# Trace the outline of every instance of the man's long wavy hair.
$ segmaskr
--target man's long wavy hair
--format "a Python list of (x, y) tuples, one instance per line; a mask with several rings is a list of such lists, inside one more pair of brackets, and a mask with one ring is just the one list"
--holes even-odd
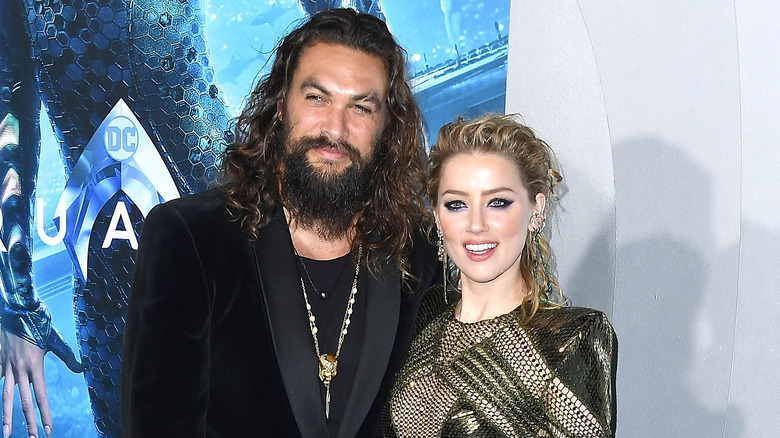
[(307, 22), (286, 36), (278, 47), (270, 73), (257, 84), (235, 124), (235, 142), (227, 148), (223, 164), (227, 205), (233, 216), (252, 239), (256, 239), (260, 229), (266, 225), (282, 202), (280, 191), (281, 164), (285, 155), (281, 111), (301, 55), (306, 48), (318, 43), (334, 44), (357, 50), (382, 60), (387, 70), (388, 91), (386, 103), (387, 123), (377, 145), (379, 164), (372, 171), (373, 191), (360, 208), (352, 248), (362, 245), (364, 257), (371, 269), (392, 259), (402, 273), (408, 274), (408, 256), (414, 232), (426, 217), (423, 197), (425, 170), (425, 154), (421, 115), (405, 76), (406, 53), (397, 43), (383, 22), (375, 17), (348, 9), (333, 9), (318, 13)]
[[(522, 182), (528, 193), (529, 201), (533, 204), (538, 193), (544, 194), (546, 199), (546, 212), (552, 212), (557, 198), (555, 188), (563, 180), (553, 150), (528, 127), (518, 122), (515, 115), (489, 114), (467, 121), (459, 117), (457, 121), (443, 126), (439, 131), (436, 145), (432, 149), (429, 160), (429, 177), (427, 183), (427, 193), (432, 206), (439, 206), (438, 192), (443, 170), (450, 159), (458, 155), (493, 154), (507, 158), (515, 164), (522, 178)], [(542, 261), (549, 265), (553, 260), (548, 238), (543, 232), (528, 232), (521, 256), (519, 268), (523, 279), (529, 290), (529, 295), (521, 306), (523, 321), (529, 321), (540, 308), (549, 308), (559, 306), (550, 300), (549, 292), (556, 290), (562, 295), (555, 274)]]

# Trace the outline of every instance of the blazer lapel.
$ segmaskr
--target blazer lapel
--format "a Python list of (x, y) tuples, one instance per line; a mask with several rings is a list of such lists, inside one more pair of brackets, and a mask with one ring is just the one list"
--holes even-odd
[(256, 255), (261, 288), (267, 306), (273, 342), (287, 395), (297, 423), (303, 437), (320, 437), (327, 436), (327, 427), (319, 389), (318, 364), (301, 289), (300, 276), (296, 263), (293, 246), (284, 216), (280, 208), (268, 225), (261, 230), (254, 248)]
[(400, 303), (400, 275), (397, 270), (387, 265), (379, 277), (369, 276), (367, 283), (366, 325), (359, 363), (346, 409), (338, 431), (338, 437), (355, 437), (379, 391), (393, 348), (399, 319)]

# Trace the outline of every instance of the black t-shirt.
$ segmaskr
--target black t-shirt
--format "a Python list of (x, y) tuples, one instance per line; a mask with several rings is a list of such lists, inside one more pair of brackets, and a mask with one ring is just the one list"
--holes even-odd
[[(321, 354), (336, 354), (339, 336), (355, 274), (355, 264), (351, 253), (335, 259), (322, 261), (300, 257), (305, 267), (301, 272), (318, 331), (317, 336)], [(327, 422), (330, 436), (335, 436), (344, 413), (356, 373), (364, 336), (366, 307), (366, 272), (362, 268), (358, 278), (358, 288), (348, 330), (343, 342), (341, 352), (338, 358), (337, 374), (330, 383), (331, 400), (329, 418)], [(324, 385), (320, 385), (323, 411), (325, 408), (326, 391)], [(312, 366), (318, 366), (317, 358), (312, 357), (311, 362)]]

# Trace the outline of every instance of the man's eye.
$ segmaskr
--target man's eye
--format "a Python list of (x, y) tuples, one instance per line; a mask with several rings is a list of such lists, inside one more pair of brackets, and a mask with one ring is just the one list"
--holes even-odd
[(372, 109), (368, 107), (360, 105), (355, 105), (354, 108), (359, 112), (363, 114), (369, 114), (373, 113)]
[(490, 200), (488, 204), (489, 207), (502, 208), (503, 208), (507, 207), (513, 203), (513, 201), (501, 198), (495, 198), (491, 200)]
[(307, 95), (306, 98), (307, 100), (314, 101), (321, 101), (323, 100), (321, 96), (311, 94), (313, 95)]
[(455, 200), (444, 203), (444, 207), (449, 210), (452, 211), (457, 211), (466, 208), (466, 204), (463, 202), (458, 200)]

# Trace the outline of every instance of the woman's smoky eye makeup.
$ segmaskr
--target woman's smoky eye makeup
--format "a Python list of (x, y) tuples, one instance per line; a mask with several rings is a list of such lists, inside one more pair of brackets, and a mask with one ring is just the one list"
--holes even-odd
[(502, 198), (494, 198), (489, 201), (488, 205), (489, 207), (500, 208), (505, 208), (512, 204), (515, 201)]
[[(507, 207), (511, 205), (515, 201), (504, 198), (493, 198), (487, 202), (486, 206), (491, 208), (495, 208), (502, 209)], [(466, 203), (460, 200), (452, 200), (442, 203), (446, 209), (450, 211), (458, 211), (466, 208), (467, 207)]]
[(466, 205), (463, 201), (457, 200), (450, 200), (452, 201), (448, 201), (443, 204), (446, 209), (450, 211), (456, 211), (461, 210), (466, 207)]

